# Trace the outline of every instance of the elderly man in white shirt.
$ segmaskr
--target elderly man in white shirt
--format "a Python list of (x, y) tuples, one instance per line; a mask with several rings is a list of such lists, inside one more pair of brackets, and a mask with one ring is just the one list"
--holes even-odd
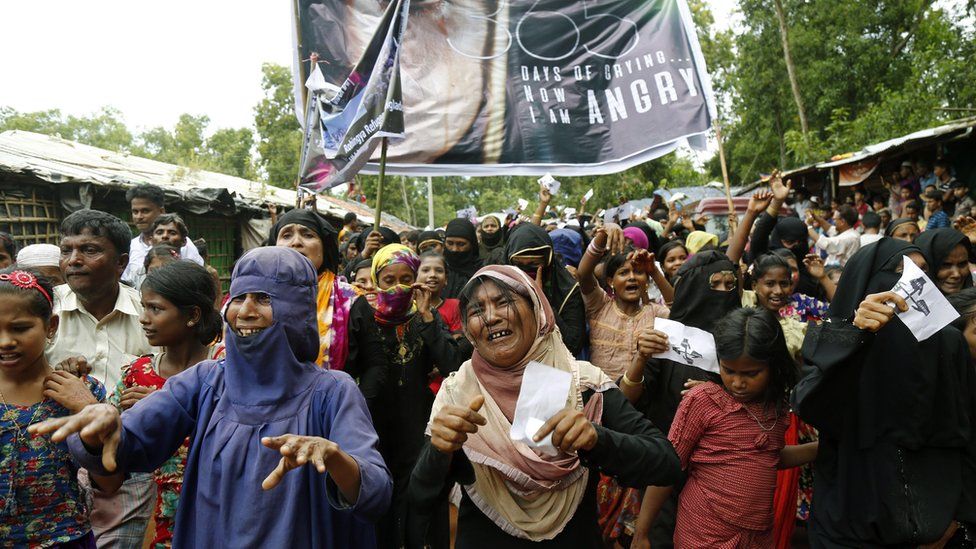
[(833, 215), (834, 226), (832, 228), (823, 218), (811, 213), (807, 218), (809, 224), (815, 221), (824, 229), (828, 231), (829, 236), (821, 235), (812, 226), (808, 227), (809, 236), (814, 242), (815, 248), (828, 254), (825, 265), (844, 267), (849, 258), (860, 249), (860, 235), (854, 227), (858, 220), (858, 211), (848, 205), (842, 205)]
[[(131, 238), (129, 254), (129, 262), (120, 278), (131, 285), (140, 280), (140, 274), (144, 274), (143, 265), (146, 255), (153, 245), (151, 230), (154, 222), (158, 216), (166, 213), (164, 202), (164, 194), (162, 189), (156, 185), (142, 184), (129, 189), (126, 194), (126, 199), (130, 204), (133, 223), (140, 232), (138, 236)], [(188, 234), (180, 250), (181, 259), (189, 259), (203, 266), (204, 262)]]
[[(95, 210), (81, 210), (66, 217), (61, 226), (60, 261), (66, 284), (56, 287), (55, 313), (60, 317), (59, 329), (47, 352), (51, 364), (86, 362), (92, 376), (102, 382), (110, 394), (115, 389), (121, 377), (123, 367), (139, 356), (153, 352), (138, 321), (142, 311), (139, 293), (119, 282), (127, 261), (130, 231), (126, 224), (112, 215)], [(94, 505), (91, 517), (92, 526), (98, 546), (140, 549), (155, 502), (155, 487), (150, 474), (133, 474), (112, 496), (93, 489)]]

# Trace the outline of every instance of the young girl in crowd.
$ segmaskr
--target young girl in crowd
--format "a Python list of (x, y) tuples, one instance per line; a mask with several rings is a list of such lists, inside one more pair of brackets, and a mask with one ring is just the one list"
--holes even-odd
[(605, 255), (608, 237), (607, 231), (602, 227), (597, 230), (580, 263), (580, 268), (577, 274), (585, 305), (590, 328), (591, 362), (615, 380), (620, 378), (637, 353), (636, 339), (638, 334), (649, 328), (653, 328), (655, 317), (668, 318), (669, 308), (650, 302), (647, 298), (647, 288), (652, 277), (660, 284), (666, 284), (663, 275), (656, 267), (652, 256), (642, 249), (628, 254), (614, 254), (605, 263), (604, 275), (611, 294), (604, 291), (594, 274), (594, 269)]
[(790, 266), (786, 259), (777, 254), (766, 254), (756, 259), (753, 264), (751, 275), (753, 282), (753, 290), (743, 290), (742, 301), (742, 307), (760, 307), (776, 314), (779, 319), (790, 355), (798, 358), (806, 332), (806, 324), (793, 317), (780, 315), (783, 309), (790, 306), (790, 291), (793, 286)]
[(371, 277), (372, 259), (363, 259), (350, 268), (352, 275), (352, 285), (360, 293), (360, 297), (368, 302), (370, 306), (375, 308), (376, 302), (376, 292)]
[(668, 282), (674, 285), (675, 281), (675, 276), (677, 272), (687, 259), (689, 255), (688, 251), (684, 244), (681, 240), (673, 240), (662, 245), (658, 251), (657, 256), (661, 263), (663, 273)]
[[(720, 365), (721, 384), (705, 383), (692, 389), (682, 401), (670, 429), (669, 437), (689, 477), (680, 495), (674, 541), (676, 548), (727, 547), (772, 547), (773, 501), (777, 468), (795, 467), (816, 458), (816, 443), (784, 447), (784, 434), (789, 423), (787, 397), (798, 376), (796, 365), (790, 356), (776, 314), (766, 309), (742, 309), (731, 313), (716, 325), (714, 333)], [(649, 486), (646, 491), (637, 526), (635, 547), (650, 547), (647, 535), (658, 511), (670, 495), (672, 488)]]
[[(54, 335), (58, 326), (58, 317), (53, 315), (52, 286), (31, 271), (5, 269), (0, 273), (0, 412), (0, 545), (7, 547), (54, 547), (76, 549), (94, 549), (95, 541), (91, 531), (86, 497), (77, 477), (78, 469), (65, 444), (31, 436), (27, 428), (35, 423), (76, 413), (87, 405), (103, 399), (106, 392), (99, 382), (89, 376), (81, 380), (68, 372), (54, 372), (44, 355), (45, 345)], [(103, 488), (114, 489), (122, 479), (92, 477)]]
[[(669, 311), (667, 307), (649, 301), (647, 295), (649, 282), (653, 277), (659, 286), (671, 288), (655, 265), (653, 257), (643, 248), (628, 254), (614, 254), (605, 263), (604, 276), (613, 294), (605, 293), (594, 274), (594, 268), (606, 252), (608, 232), (602, 227), (597, 230), (581, 261), (577, 275), (584, 301), (590, 329), (591, 363), (601, 369), (613, 380), (619, 380), (637, 354), (637, 339), (640, 334), (654, 327), (654, 319), (658, 317), (667, 318)], [(632, 533), (640, 501), (639, 491), (632, 488), (624, 489), (611, 477), (603, 475), (598, 488), (598, 501), (600, 505), (600, 520), (605, 541), (612, 542), (626, 533)], [(627, 238), (628, 230), (622, 231), (627, 239), (636, 238), (646, 245), (647, 239), (643, 232), (635, 228)]]
[[(162, 352), (138, 358), (122, 369), (122, 378), (109, 400), (121, 410), (126, 410), (153, 392), (161, 389), (168, 379), (205, 360), (223, 358), (223, 345), (214, 344), (222, 328), (220, 316), (213, 306), (216, 296), (212, 278), (205, 268), (189, 261), (178, 261), (148, 273), (141, 287), (141, 299), (143, 310), (139, 320), (151, 346), (162, 348)], [(157, 549), (171, 546), (176, 508), (179, 499), (189, 446), (189, 437), (172, 457), (152, 474), (156, 484), (155, 525), (152, 546)]]
[(458, 299), (441, 297), (441, 293), (447, 284), (447, 266), (445, 258), (441, 254), (431, 251), (420, 254), (420, 261), (417, 279), (419, 283), (426, 285), (432, 296), (431, 306), (436, 309), (447, 326), (450, 332), (456, 339), (463, 337), (461, 317)]

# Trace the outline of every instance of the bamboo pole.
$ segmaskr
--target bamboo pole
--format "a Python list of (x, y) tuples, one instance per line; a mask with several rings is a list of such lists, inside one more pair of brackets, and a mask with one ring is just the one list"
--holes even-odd
[[(305, 89), (304, 106), (304, 122), (301, 157), (299, 172), (296, 176), (295, 188), (296, 192), (296, 208), (302, 208), (303, 189), (301, 188), (302, 176), (301, 172), (304, 164), (308, 141), (310, 138), (310, 131), (312, 131), (308, 126), (308, 114), (311, 101), (312, 93)], [(310, 65), (309, 75), (311, 74), (318, 61), (319, 56), (316, 52), (312, 52), (309, 59)], [(314, 202), (318, 202), (316, 198)]]
[(383, 192), (385, 177), (387, 153), (388, 138), (382, 137), (379, 179), (377, 188), (376, 205), (374, 217), (374, 223), (373, 230), (378, 232), (380, 227), (382, 208)]
[(734, 203), (731, 194), (730, 183), (725, 156), (720, 124), (717, 119), (715, 122), (715, 129), (720, 159), (720, 164), (723, 177), (724, 188), (727, 200), (729, 211), (729, 224), (730, 234), (734, 233), (738, 220), (735, 211)]
[(428, 206), (428, 224), (430, 229), (432, 230), (435, 228), (434, 219), (434, 207), (433, 188), (432, 177), (428, 175), (427, 180)]

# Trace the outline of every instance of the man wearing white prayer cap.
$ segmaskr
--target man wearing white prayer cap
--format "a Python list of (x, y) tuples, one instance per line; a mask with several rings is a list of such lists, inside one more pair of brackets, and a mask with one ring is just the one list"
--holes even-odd
[(24, 247), (18, 253), (16, 257), (16, 266), (24, 268), (28, 268), (39, 273), (52, 282), (52, 285), (57, 285), (64, 284), (64, 278), (60, 266), (60, 247), (50, 244), (33, 244)]

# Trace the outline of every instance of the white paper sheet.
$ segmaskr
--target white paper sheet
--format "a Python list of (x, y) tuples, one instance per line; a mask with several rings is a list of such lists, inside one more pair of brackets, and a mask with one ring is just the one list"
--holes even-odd
[(619, 218), (621, 222), (629, 220), (634, 211), (633, 206), (629, 204), (625, 204), (619, 208)]
[(552, 445), (551, 434), (538, 442), (533, 441), (533, 437), (547, 420), (566, 407), (572, 380), (572, 374), (532, 361), (525, 368), (509, 437), (516, 442), (521, 442), (541, 453), (551, 456), (558, 455), (559, 451)]
[(902, 276), (892, 291), (903, 297), (909, 306), (908, 310), (897, 314), (898, 318), (906, 325), (919, 342), (924, 341), (960, 316), (938, 288), (916, 264), (908, 256), (904, 256)]
[(557, 194), (560, 188), (561, 184), (559, 181), (554, 178), (548, 173), (547, 173), (537, 181), (553, 195)]
[(684, 325), (678, 322), (660, 318), (654, 318), (654, 329), (665, 333), (668, 337), (669, 351), (652, 356), (656, 358), (663, 358), (685, 364), (694, 366), (706, 371), (719, 373), (719, 366), (714, 339), (711, 333), (700, 329)]
[(615, 217), (617, 214), (617, 208), (610, 208), (605, 210), (604, 209), (603, 217), (604, 223), (615, 223)]
[(595, 191), (591, 188), (584, 194), (583, 199), (584, 202), (589, 201), (592, 197)]
[(525, 209), (528, 205), (529, 204), (527, 200), (520, 198), (517, 200), (518, 206), (518, 208), (520, 211)]

